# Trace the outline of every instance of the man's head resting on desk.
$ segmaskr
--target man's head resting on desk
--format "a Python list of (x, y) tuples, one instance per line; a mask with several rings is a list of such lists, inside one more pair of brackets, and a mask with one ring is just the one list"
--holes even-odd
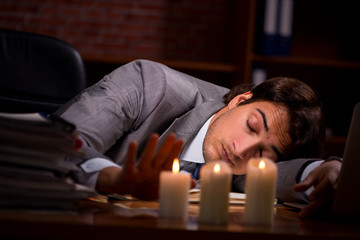
[(244, 174), (246, 170), (246, 164), (251, 157), (267, 157), (275, 161), (280, 161), (302, 157), (319, 157), (325, 130), (323, 122), (320, 102), (311, 88), (303, 82), (292, 78), (277, 77), (268, 80), (257, 86), (247, 85), (240, 85), (235, 87), (223, 97), (226, 104), (212, 119), (204, 141), (203, 152), (206, 163), (221, 159), (230, 165), (234, 174)]

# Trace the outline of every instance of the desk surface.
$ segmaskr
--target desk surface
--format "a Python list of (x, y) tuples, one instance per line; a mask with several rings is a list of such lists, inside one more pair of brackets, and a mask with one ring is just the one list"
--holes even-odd
[(215, 239), (219, 240), (228, 239), (295, 239), (360, 239), (360, 224), (335, 223), (322, 220), (300, 221), (296, 212), (289, 208), (279, 205), (275, 207), (275, 217), (273, 226), (254, 226), (243, 224), (244, 207), (240, 205), (231, 205), (229, 209), (229, 224), (221, 226), (200, 224), (197, 220), (198, 212), (198, 204), (189, 204), (189, 215), (186, 221), (163, 219), (158, 219), (158, 202), (130, 201), (118, 201), (111, 203), (100, 201), (87, 201), (81, 204), (85, 207), (78, 211), (47, 211), (25, 210), (14, 210), (4, 209), (0, 210), (0, 239), (49, 239), (53, 240), (90, 239), (114, 239), (118, 240), (126, 236), (135, 239), (165, 239), (169, 240), (180, 239)]

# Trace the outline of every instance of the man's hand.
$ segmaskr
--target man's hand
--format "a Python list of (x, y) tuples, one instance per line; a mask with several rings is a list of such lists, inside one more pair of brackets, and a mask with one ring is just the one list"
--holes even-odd
[(333, 160), (324, 162), (316, 168), (301, 182), (295, 185), (293, 189), (298, 192), (303, 192), (312, 186), (314, 186), (314, 189), (308, 197), (310, 203), (300, 211), (300, 218), (305, 218), (320, 212), (330, 212), (335, 193), (337, 183), (340, 172), (341, 166), (341, 162)]
[(183, 144), (183, 140), (177, 140), (175, 134), (170, 134), (165, 140), (163, 144), (155, 154), (155, 151), (159, 136), (154, 133), (149, 139), (145, 148), (141, 155), (137, 164), (136, 163), (136, 155), (138, 146), (136, 142), (131, 142), (129, 145), (125, 164), (122, 169), (114, 167), (105, 168), (100, 172), (98, 180), (97, 188), (101, 191), (109, 193), (130, 194), (138, 198), (146, 200), (154, 200), (158, 198), (160, 172), (164, 170), (170, 170), (174, 159), (179, 155)]

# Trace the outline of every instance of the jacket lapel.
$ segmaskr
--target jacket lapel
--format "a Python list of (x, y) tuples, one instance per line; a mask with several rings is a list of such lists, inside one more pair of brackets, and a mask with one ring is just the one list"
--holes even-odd
[(184, 115), (174, 121), (170, 126), (160, 137), (158, 146), (161, 145), (164, 140), (169, 133), (175, 133), (178, 138), (183, 139), (186, 145), (188, 140), (193, 138), (207, 120), (210, 117), (218, 111), (223, 107), (224, 107), (224, 103), (220, 100), (212, 100), (199, 105)]

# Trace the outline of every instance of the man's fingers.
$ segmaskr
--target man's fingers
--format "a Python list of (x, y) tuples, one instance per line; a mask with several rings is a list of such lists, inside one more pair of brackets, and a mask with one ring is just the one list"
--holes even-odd
[[(162, 169), (166, 170), (170, 170), (172, 168), (173, 160), (179, 155), (183, 145), (183, 140), (180, 140), (176, 141), (171, 152), (170, 153), (167, 159), (164, 161), (162, 166), (161, 167)], [(160, 167), (160, 165), (158, 166)]]
[(176, 135), (172, 133), (166, 137), (164, 143), (160, 147), (157, 152), (155, 156), (154, 155), (155, 151), (157, 147), (159, 136), (156, 134), (152, 134), (149, 139), (145, 148), (141, 155), (140, 160), (138, 164), (138, 168), (141, 169), (160, 168), (167, 169), (171, 169), (173, 159), (178, 156), (181, 150), (183, 144), (183, 140), (176, 140)]
[(126, 160), (124, 164), (124, 171), (128, 171), (128, 169), (133, 169), (136, 161), (137, 145), (137, 143), (135, 142), (130, 142), (130, 143), (128, 147), (127, 155), (126, 156)]
[(315, 200), (319, 198), (323, 198), (327, 197), (327, 198), (331, 197), (332, 191), (331, 193), (332, 188), (329, 187), (329, 182), (325, 181), (322, 181), (317, 185), (308, 197), (309, 200), (311, 201)]
[(312, 174), (309, 174), (303, 181), (299, 183), (294, 185), (293, 188), (294, 191), (299, 192), (303, 192), (310, 188), (311, 186), (315, 185), (314, 178), (313, 179)]
[(156, 154), (153, 163), (152, 161), (152, 166), (155, 168), (157, 168), (161, 166), (163, 166), (166, 161), (170, 156), (174, 147), (175, 141), (176, 141), (176, 137), (174, 133), (173, 135), (172, 133), (168, 135)]
[(145, 148), (141, 155), (138, 167), (141, 169), (147, 169), (150, 167), (153, 156), (156, 148), (159, 136), (156, 134), (152, 134), (149, 138)]

